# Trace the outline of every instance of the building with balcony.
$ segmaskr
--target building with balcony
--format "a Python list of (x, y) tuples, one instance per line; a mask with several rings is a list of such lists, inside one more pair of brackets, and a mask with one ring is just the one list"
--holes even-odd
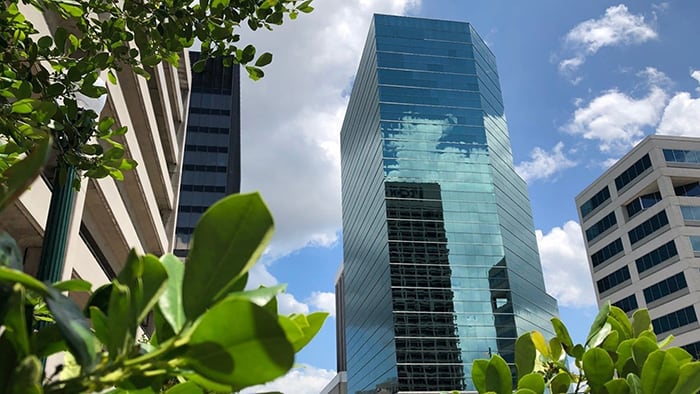
[(344, 264), (337, 282), (341, 328), (338, 337), (345, 340), (338, 352), (346, 357), (337, 364), (346, 366), (348, 393), (465, 391), (474, 389), (471, 379), (472, 360), (498, 354), (512, 364), (514, 360), (514, 345), (518, 335), (535, 329), (551, 335), (549, 319), (557, 313), (556, 301), (545, 292), (526, 183), (515, 173), (494, 55), (469, 23), (380, 15), (373, 17), (341, 131), (341, 152)]
[(576, 197), (577, 206), (598, 303), (609, 301), (630, 314), (638, 308), (648, 308), (656, 334), (661, 338), (674, 334), (674, 345), (683, 347), (696, 357), (700, 357), (700, 325), (697, 320), (700, 313), (700, 139), (652, 135), (641, 142)]

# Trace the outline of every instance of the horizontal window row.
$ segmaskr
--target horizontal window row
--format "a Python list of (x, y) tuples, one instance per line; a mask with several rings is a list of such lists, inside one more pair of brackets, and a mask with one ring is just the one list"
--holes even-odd
[(630, 279), (631, 278), (629, 268), (625, 266), (605, 277), (597, 281), (597, 286), (599, 294), (600, 294)]
[(638, 307), (638, 303), (635, 294), (633, 294), (620, 300), (616, 302), (612, 303), (612, 305), (618, 307), (624, 311), (626, 312), (630, 312), (636, 310)]
[(588, 242), (590, 242), (607, 230), (617, 224), (616, 216), (614, 211), (613, 211), (591, 226), (585, 231), (586, 237)]
[(183, 184), (181, 187), (181, 191), (185, 191), (206, 192), (214, 192), (225, 193), (225, 186), (199, 185)]
[(194, 107), (190, 107), (189, 109), (189, 113), (194, 114), (220, 115), (225, 115), (230, 116), (231, 112), (230, 110), (218, 109), (210, 108)]
[(700, 206), (682, 206), (680, 207), (683, 219), (687, 221), (700, 221)]
[(176, 230), (176, 234), (193, 234), (194, 228), (195, 227), (177, 227)]
[(667, 162), (689, 163), (696, 164), (700, 164), (700, 151), (679, 150), (669, 149), (664, 149), (663, 151), (664, 157)]
[(654, 267), (664, 262), (673, 257), (678, 255), (677, 249), (674, 241), (673, 240), (657, 248), (635, 260), (637, 271), (639, 274)]
[(192, 152), (199, 152), (220, 153), (228, 153), (228, 146), (203, 145), (199, 145), (189, 144), (185, 146), (185, 151)]
[(215, 127), (195, 126), (190, 124), (187, 128), (187, 133), (197, 133), (220, 134), (229, 134), (231, 129), (227, 128)]
[(692, 182), (692, 183), (681, 185), (674, 187), (674, 191), (677, 196), (700, 197), (700, 182)]
[(687, 288), (687, 283), (683, 272), (681, 272), (644, 289), (643, 292), (646, 302), (649, 303), (681, 290)]
[(209, 207), (209, 206), (186, 205), (185, 205), (182, 205), (178, 207), (179, 212), (194, 213), (202, 213), (206, 211)]
[(610, 192), (608, 186), (606, 186), (587, 201), (581, 205), (580, 210), (581, 214), (584, 219), (594, 210), (605, 202), (610, 199)]
[(623, 246), (622, 242), (620, 238), (619, 238), (602, 248), (598, 251), (591, 255), (591, 259), (593, 267), (596, 267), (623, 251)]
[(658, 191), (656, 192), (640, 196), (636, 198), (631, 202), (625, 206), (627, 213), (628, 217), (630, 218), (642, 211), (649, 208), (662, 200), (661, 195)]
[(692, 355), (695, 360), (699, 360), (700, 358), (700, 341), (692, 343), (691, 343), (687, 345), (681, 346), (682, 348)]
[(227, 173), (227, 167), (225, 166), (200, 165), (190, 164), (184, 164), (182, 168), (186, 171), (197, 171), (206, 172)]
[(629, 239), (631, 244), (633, 245), (640, 241), (660, 228), (668, 224), (668, 218), (665, 211), (661, 211), (636, 227), (628, 232)]
[(652, 323), (654, 331), (657, 335), (698, 321), (694, 306), (691, 305), (687, 307), (652, 320)]
[(615, 178), (615, 182), (617, 190), (620, 190), (635, 179), (647, 169), (651, 167), (652, 165), (650, 158), (648, 154), (647, 154), (636, 162), (626, 170), (619, 176)]

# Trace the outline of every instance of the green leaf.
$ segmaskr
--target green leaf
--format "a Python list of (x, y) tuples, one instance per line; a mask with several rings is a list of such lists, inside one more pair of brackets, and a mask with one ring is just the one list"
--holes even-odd
[(18, 357), (23, 358), (30, 354), (29, 329), (27, 325), (25, 313), (25, 288), (18, 284), (16, 284), (12, 287), (12, 291), (6, 303), (7, 307), (3, 324), (5, 328), (4, 334), (8, 338), (13, 345)]
[(498, 355), (494, 355), (488, 363), (486, 370), (486, 391), (491, 391), (497, 394), (511, 394), (512, 390), (512, 379), (511, 372), (505, 360)]
[(679, 363), (679, 365), (683, 365), (689, 362), (693, 361), (693, 356), (688, 352), (682, 348), (678, 347), (673, 347), (666, 350), (668, 354), (672, 355)]
[(69, 350), (67, 345), (63, 338), (62, 333), (56, 324), (42, 327), (36, 334), (32, 336), (32, 350), (35, 355), (39, 357), (45, 357), (60, 352)]
[(245, 68), (248, 73), (250, 78), (255, 81), (256, 81), (264, 77), (264, 71), (256, 67), (250, 66), (246, 66)]
[(263, 307), (276, 298), (276, 296), (285, 291), (287, 284), (281, 284), (276, 286), (266, 287), (262, 286), (254, 290), (234, 292), (230, 293), (227, 297), (235, 297), (245, 299), (250, 301), (254, 303), (259, 306)]
[(177, 257), (171, 254), (165, 254), (160, 260), (166, 270), (168, 278), (165, 289), (162, 295), (158, 300), (158, 307), (164, 319), (175, 333), (181, 330), (186, 320), (182, 302), (182, 289), (183, 277), (185, 268), (183, 262)]
[(543, 356), (547, 357), (551, 356), (548, 344), (544, 337), (540, 332), (536, 331), (532, 331), (530, 334), (531, 340), (535, 347)]
[(613, 361), (608, 352), (600, 348), (591, 348), (583, 356), (583, 369), (590, 385), (594, 390), (599, 390), (603, 387), (605, 383), (612, 379), (614, 372), (614, 366)]
[(107, 73), (109, 82), (116, 86), (117, 83), (117, 79), (115, 75), (112, 71), (113, 70), (108, 70), (108, 72)]
[(604, 386), (608, 394), (629, 394), (630, 390), (628, 383), (625, 379), (617, 378), (606, 382)]
[(626, 380), (630, 390), (630, 394), (643, 394), (642, 384), (640, 379), (636, 374), (630, 373), (626, 375)]
[(700, 389), (700, 362), (695, 361), (681, 366), (678, 380), (670, 394), (678, 394), (697, 393)]
[(184, 382), (176, 385), (165, 391), (165, 394), (204, 394), (204, 392), (198, 385), (193, 382)]
[(133, 248), (124, 267), (117, 277), (119, 282), (129, 287), (131, 296), (132, 309), (135, 314), (136, 324), (140, 323), (152, 309), (158, 300), (158, 298), (165, 289), (168, 275), (164, 266), (155, 256), (151, 255), (138, 256)]
[(640, 370), (642, 369), (644, 365), (649, 354), (659, 349), (654, 341), (646, 337), (640, 337), (633, 342), (631, 350), (632, 356), (635, 363)]
[(619, 343), (617, 349), (616, 354), (617, 352), (616, 368), (618, 371), (618, 376), (625, 376), (621, 374), (624, 364), (627, 359), (632, 359), (632, 346), (636, 339), (629, 339)]
[(620, 337), (619, 331), (611, 331), (607, 336), (604, 341), (599, 346), (606, 350), (611, 352), (615, 352), (619, 343), (619, 335)]
[(8, 392), (7, 387), (16, 367), (17, 360), (17, 356), (13, 346), (8, 339), (6, 335), (0, 335), (0, 352), (0, 393)]
[(99, 308), (94, 306), (89, 307), (90, 318), (95, 334), (95, 335), (102, 344), (107, 345), (110, 341), (110, 336), (109, 332), (108, 319), (106, 315)]
[(272, 235), (273, 221), (269, 211), (258, 193), (231, 195), (212, 205), (202, 216), (194, 231), (183, 281), (183, 302), (185, 314), (189, 320), (194, 320), (211, 305), (222, 298), (230, 291), (238, 279), (244, 276), (263, 252)]
[(121, 284), (117, 281), (113, 281), (111, 288), (111, 294), (109, 298), (109, 304), (107, 318), (107, 325), (109, 328), (109, 340), (105, 344), (108, 349), (109, 357), (112, 361), (126, 352), (133, 344), (135, 339), (135, 313), (131, 307), (131, 295), (129, 287)]
[(60, 291), (83, 292), (90, 292), (92, 284), (90, 282), (80, 279), (72, 279), (64, 281), (57, 282), (52, 285), (54, 288)]
[[(675, 338), (672, 334), (667, 335), (662, 341), (658, 342), (657, 345), (659, 348), (663, 348), (666, 347), (672, 343)], [(651, 331), (646, 331), (649, 332)]]
[(673, 356), (662, 350), (656, 350), (648, 356), (642, 368), (641, 381), (643, 390), (645, 394), (667, 394), (670, 388), (675, 386), (679, 378), (680, 372), (679, 363)]
[(489, 361), (484, 359), (475, 359), (473, 362), (471, 376), (476, 389), (480, 393), (486, 392), (486, 371)]
[(515, 347), (515, 363), (519, 379), (533, 371), (536, 357), (536, 349), (531, 338), (531, 333), (525, 333), (516, 340)]
[(588, 346), (592, 348), (597, 347), (603, 342), (612, 331), (612, 327), (610, 323), (605, 322), (603, 326), (592, 335), (587, 341)]
[(603, 305), (595, 319), (591, 327), (585, 344), (588, 345), (590, 341), (604, 326), (606, 322), (610, 309), (610, 302), (606, 301)]
[(57, 2), (57, 5), (70, 16), (75, 18), (79, 18), (83, 16), (83, 9), (75, 5), (64, 2)]
[[(276, 318), (260, 307), (243, 299), (230, 298), (221, 301), (203, 314), (195, 324), (188, 346), (187, 352), (183, 355), (188, 366), (205, 377), (219, 383), (230, 385), (235, 390), (269, 381), (286, 373), (293, 366), (294, 352)], [(231, 324), (231, 316), (236, 316), (236, 324)], [(193, 264), (188, 261), (186, 268)]]
[(41, 294), (44, 295), (48, 294), (48, 287), (43, 283), (39, 281), (31, 276), (24, 273), (20, 271), (0, 266), (0, 282), (19, 283), (32, 290), (36, 291)]
[(46, 49), (50, 47), (53, 43), (53, 39), (49, 36), (42, 36), (37, 42), (38, 47), (42, 49)]
[(30, 355), (22, 360), (15, 370), (15, 371), (8, 385), (8, 394), (39, 394), (43, 393), (41, 382), (42, 376), (42, 366), (40, 361), (35, 355)]
[[(552, 337), (549, 342), (549, 347), (552, 354), (551, 355), (552, 360), (556, 362), (564, 363), (566, 358), (566, 354), (563, 349), (562, 345), (557, 337)], [(516, 346), (517, 349), (517, 343)]]
[(624, 311), (618, 307), (614, 306), (611, 306), (608, 318), (608, 321), (613, 320), (619, 324), (610, 323), (612, 324), (614, 330), (619, 331), (620, 338), (623, 340), (628, 339), (634, 336), (633, 332), (633, 328), (631, 324), (629, 319)]
[(644, 331), (652, 329), (651, 321), (650, 316), (647, 309), (637, 309), (633, 314), (632, 327), (634, 336), (637, 337)]
[(518, 389), (513, 393), (518, 394), (541, 394), (529, 389), (525, 388), (521, 389)]
[(204, 71), (206, 66), (207, 60), (206, 58), (204, 59), (199, 60), (192, 65), (192, 71), (196, 73), (200, 73)]
[(271, 63), (272, 61), (272, 54), (267, 52), (266, 52), (261, 55), (260, 55), (255, 63), (256, 68), (257, 67), (262, 67), (267, 65)]
[(321, 328), (329, 313), (321, 312), (315, 312), (308, 315), (295, 314), (288, 317), (282, 316), (278, 316), (278, 321), (285, 332), (287, 338), (292, 345), (295, 352), (298, 352), (308, 344)]
[(550, 382), (550, 386), (551, 394), (568, 393), (569, 388), (572, 382), (570, 376), (565, 372), (561, 372), (555, 376)]
[[(42, 167), (47, 162), (51, 152), (51, 138), (47, 136), (35, 142), (37, 143), (26, 157), (3, 172), (3, 175), (6, 179), (4, 187), (0, 189), (0, 212), (12, 203), (21, 193), (25, 191), (41, 172)], [(40, 291), (45, 294), (45, 289)], [(41, 287), (46, 287), (42, 283)]]
[(545, 383), (543, 374), (538, 373), (529, 373), (520, 378), (518, 382), (518, 389), (529, 389), (536, 393), (543, 393), (545, 388)]
[(49, 295), (46, 299), (47, 306), (53, 315), (57, 325), (61, 332), (71, 352), (85, 372), (90, 371), (96, 363), (95, 338), (91, 330), (88, 322), (77, 305), (71, 300), (52, 287), (48, 287)]

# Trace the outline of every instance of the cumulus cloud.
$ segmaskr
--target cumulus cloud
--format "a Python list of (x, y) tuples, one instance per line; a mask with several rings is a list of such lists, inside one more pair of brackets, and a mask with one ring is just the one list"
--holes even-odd
[(282, 293), (277, 296), (278, 310), (279, 315), (288, 315), (294, 313), (309, 314), (309, 307), (308, 305), (297, 300), (292, 294), (286, 293)]
[(242, 106), (242, 191), (260, 190), (275, 218), (276, 232), (267, 254), (267, 259), (274, 259), (308, 245), (332, 245), (338, 240), (338, 231), (341, 225), (340, 201), (339, 132), (347, 103), (347, 88), (356, 70), (373, 12), (403, 14), (419, 6), (419, 0), (326, 0), (314, 4), (315, 10), (311, 14), (300, 15), (296, 21), (288, 22), (271, 32), (258, 31), (248, 37), (260, 51), (268, 51), (274, 54), (274, 62), (265, 68), (265, 78), (255, 83), (243, 77), (241, 98)]
[(563, 151), (564, 145), (562, 142), (558, 142), (550, 153), (540, 147), (536, 147), (531, 153), (531, 160), (522, 162), (516, 165), (515, 169), (522, 178), (528, 183), (535, 180), (542, 179), (547, 179), (568, 168), (574, 167), (577, 163), (567, 158)]
[(579, 104), (570, 122), (564, 126), (564, 130), (576, 135), (580, 135), (587, 139), (599, 142), (599, 149), (603, 152), (612, 152), (616, 153), (625, 152), (643, 137), (645, 128), (655, 126), (659, 123), (668, 99), (668, 95), (662, 86), (670, 83), (667, 77), (661, 72), (653, 68), (648, 68), (637, 75), (646, 78), (645, 82), (649, 87), (649, 93), (640, 98), (633, 97), (616, 89), (607, 90), (584, 105)]
[(643, 15), (632, 14), (624, 4), (607, 8), (604, 15), (600, 18), (587, 20), (578, 24), (565, 35), (566, 46), (573, 51), (574, 56), (569, 57), (559, 63), (559, 70), (565, 74), (573, 72), (585, 62), (586, 57), (594, 54), (604, 47), (611, 46), (640, 44), (658, 37), (657, 33), (652, 25), (648, 23)]
[(542, 263), (545, 282), (548, 293), (557, 298), (560, 306), (577, 308), (595, 306), (596, 300), (580, 226), (576, 221), (568, 221), (561, 227), (554, 227), (546, 235), (540, 230), (535, 230)]
[[(691, 94), (687, 92), (679, 92), (669, 102), (664, 111), (657, 133), (661, 134), (683, 136), (700, 137), (700, 97), (696, 98), (691, 97)], [(700, 83), (700, 70), (691, 71), (691, 77)], [(700, 91), (700, 87), (695, 90)]]
[(307, 301), (308, 303), (318, 310), (328, 312), (331, 316), (335, 317), (335, 294), (332, 292), (326, 292), (314, 291), (311, 295)]
[(281, 392), (289, 394), (318, 394), (333, 378), (336, 374), (336, 371), (306, 366), (292, 369), (289, 373), (269, 383), (244, 389), (240, 394), (248, 394), (266, 392)]

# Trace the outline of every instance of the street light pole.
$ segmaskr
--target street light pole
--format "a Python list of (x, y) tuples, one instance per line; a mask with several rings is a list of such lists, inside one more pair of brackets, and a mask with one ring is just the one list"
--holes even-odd
[[(71, 220), (73, 212), (73, 205), (76, 192), (73, 183), (77, 173), (76, 167), (62, 161), (59, 156), (59, 164), (54, 177), (52, 194), (42, 244), (42, 248), (37, 275), (38, 280), (50, 283), (60, 281), (62, 277)], [(80, 108), (94, 111), (98, 116), (106, 104), (107, 94), (102, 95), (98, 98), (91, 98), (76, 92), (76, 100)], [(99, 77), (94, 86), (106, 87), (104, 81)], [(62, 165), (65, 170), (65, 174), (61, 175)]]

